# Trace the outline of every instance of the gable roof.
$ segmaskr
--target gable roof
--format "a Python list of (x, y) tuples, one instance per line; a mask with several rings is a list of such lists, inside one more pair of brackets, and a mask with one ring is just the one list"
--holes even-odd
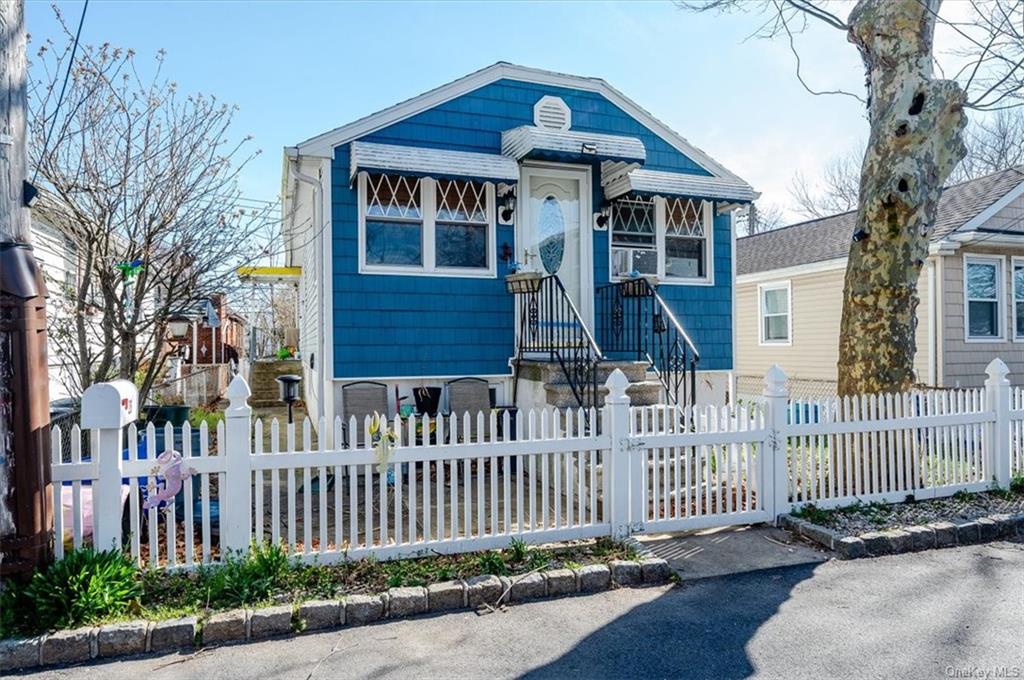
[[(852, 211), (796, 224), (767, 232), (737, 239), (737, 275), (744, 275), (847, 257), (852, 236), (855, 229), (857, 212)], [(930, 240), (934, 243), (950, 236), (955, 232), (965, 233), (977, 229), (987, 216), (987, 210), (994, 207), (1016, 187), (1024, 187), (1024, 166), (1018, 166), (945, 188), (940, 199), (936, 222)]]
[(331, 157), (335, 147), (349, 142), (498, 80), (507, 79), (557, 86), (595, 92), (603, 96), (713, 175), (741, 181), (741, 179), (602, 79), (593, 77), (583, 77), (521, 66), (505, 62), (498, 62), (492, 65), (397, 104), (301, 142), (296, 147), (300, 155)]

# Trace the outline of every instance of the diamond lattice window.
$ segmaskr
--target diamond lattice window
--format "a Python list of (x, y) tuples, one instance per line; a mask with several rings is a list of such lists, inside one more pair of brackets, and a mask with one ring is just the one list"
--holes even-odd
[(611, 255), (612, 277), (626, 277), (636, 274), (657, 275), (658, 269), (655, 204), (653, 199), (624, 199), (614, 203), (612, 208), (611, 231), (612, 249)]
[(664, 275), (666, 279), (678, 278), (685, 279), (705, 278), (707, 271), (707, 229), (705, 223), (706, 211), (704, 202), (685, 198), (666, 199), (665, 208), (665, 254)]
[(435, 255), (437, 267), (484, 269), (488, 268), (488, 231), (487, 192), (485, 183), (463, 180), (437, 180), (436, 185), (436, 200)]
[(365, 260), (367, 264), (418, 267), (423, 266), (423, 225), (421, 203), (421, 179), (407, 176), (380, 174), (370, 174), (366, 176), (365, 203)]

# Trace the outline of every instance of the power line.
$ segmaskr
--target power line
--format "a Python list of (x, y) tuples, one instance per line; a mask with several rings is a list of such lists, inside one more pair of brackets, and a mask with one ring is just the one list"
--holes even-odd
[(53, 130), (56, 124), (59, 111), (62, 105), (71, 70), (72, 70), (81, 32), (89, 3), (89, 0), (85, 0), (73, 44), (64, 79), (53, 114), (53, 118), (49, 129), (45, 138), (44, 143), (40, 157), (40, 163), (37, 164), (32, 181), (33, 186), (36, 183), (42, 162), (46, 155)]

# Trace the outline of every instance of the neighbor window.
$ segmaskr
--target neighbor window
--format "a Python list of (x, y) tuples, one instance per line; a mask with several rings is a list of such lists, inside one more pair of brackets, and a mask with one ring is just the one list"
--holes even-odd
[(684, 198), (632, 198), (615, 200), (612, 205), (611, 224), (611, 273), (613, 278), (624, 278), (634, 275), (651, 275), (664, 282), (709, 281), (711, 218), (710, 203)]
[(759, 285), (760, 342), (764, 344), (787, 344), (791, 342), (791, 289), (789, 281), (781, 283)]
[(1024, 261), (1019, 261), (1015, 259), (1013, 266), (1014, 319), (1015, 339), (1024, 339)]
[(359, 176), (363, 253), (362, 264), (366, 271), (392, 273), (430, 273), (440, 275), (493, 275), (493, 184), (467, 180), (423, 178), (362, 172)]
[(1002, 331), (1000, 318), (1001, 300), (1002, 259), (974, 257), (965, 259), (965, 286), (967, 326), (967, 339), (998, 339), (1002, 337)]

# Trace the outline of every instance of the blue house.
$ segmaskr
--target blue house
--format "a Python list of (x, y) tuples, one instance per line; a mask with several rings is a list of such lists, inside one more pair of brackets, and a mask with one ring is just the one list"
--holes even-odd
[(420, 387), (440, 387), (440, 411), (447, 409), (447, 382), (467, 377), (486, 381), (493, 405), (589, 404), (599, 400), (600, 386), (613, 367), (626, 370), (635, 403), (689, 403), (727, 398), (734, 361), (734, 212), (757, 197), (749, 185), (604, 81), (499, 63), (286, 149), (282, 174), (287, 264), (300, 267), (299, 334), (305, 393), (311, 415), (345, 414), (345, 386), (366, 381), (386, 385), (389, 409), (396, 409)]

